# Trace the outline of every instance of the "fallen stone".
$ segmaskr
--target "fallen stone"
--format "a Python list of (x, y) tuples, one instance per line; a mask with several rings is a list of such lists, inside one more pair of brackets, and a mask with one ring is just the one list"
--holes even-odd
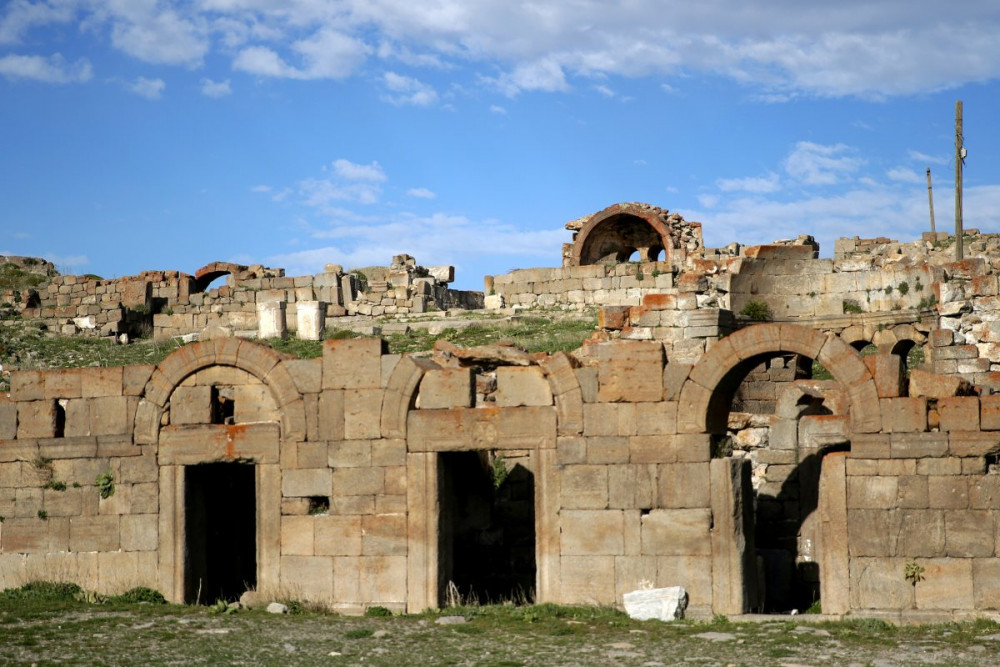
[(266, 608), (266, 612), (274, 614), (284, 614), (288, 613), (288, 607), (282, 603), (276, 602), (271, 602)]
[(693, 635), (694, 637), (711, 641), (731, 641), (736, 639), (735, 635), (730, 633), (716, 632), (705, 632), (699, 634)]
[(688, 601), (686, 590), (682, 587), (677, 586), (656, 589), (640, 590), (627, 593), (623, 595), (625, 611), (632, 619), (643, 620), (653, 619), (667, 621), (683, 618)]
[(467, 621), (464, 617), (460, 616), (443, 616), (435, 620), (435, 624), (441, 625), (462, 624), (466, 623)]

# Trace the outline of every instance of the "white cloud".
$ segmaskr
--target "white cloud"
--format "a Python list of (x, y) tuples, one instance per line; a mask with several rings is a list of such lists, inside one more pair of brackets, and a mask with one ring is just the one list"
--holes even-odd
[(407, 195), (412, 197), (424, 199), (434, 199), (437, 195), (432, 191), (426, 188), (412, 188), (407, 191)]
[(26, 79), (49, 83), (63, 84), (68, 83), (82, 83), (88, 81), (92, 76), (92, 67), (88, 60), (80, 59), (72, 64), (67, 63), (61, 55), (57, 53), (47, 58), (40, 56), (30, 56), (11, 54), (0, 58), (0, 74), (9, 79)]
[(719, 189), (724, 192), (740, 191), (754, 193), (770, 193), (775, 192), (781, 188), (780, 181), (778, 174), (772, 172), (765, 176), (728, 179), (720, 179), (715, 183)]
[(109, 2), (103, 8), (111, 24), (111, 41), (115, 47), (144, 62), (158, 64), (199, 66), (209, 49), (209, 42), (202, 17), (195, 15), (186, 17), (171, 8), (157, 13), (159, 7), (149, 2)]
[(614, 98), (616, 94), (613, 90), (605, 85), (601, 84), (594, 86), (594, 89), (603, 96), (609, 98)]
[(885, 175), (892, 181), (906, 183), (920, 183), (924, 181), (924, 176), (906, 167), (897, 166), (888, 170)]
[(201, 81), (201, 91), (203, 95), (213, 98), (220, 98), (230, 95), (232, 92), (229, 79), (219, 82), (212, 81), (212, 80), (204, 77)]
[(24, 34), (33, 27), (66, 22), (72, 19), (75, 12), (75, 8), (72, 2), (31, 2), (27, 0), (10, 0), (7, 4), (5, 13), (0, 16), (0, 44), (20, 42)]
[(811, 142), (801, 141), (796, 144), (795, 148), (784, 162), (785, 171), (796, 180), (808, 185), (831, 185), (844, 181), (864, 163), (861, 159), (853, 156), (854, 150), (844, 144), (822, 145)]
[(731, 3), (672, 0), (637, 0), (627, 3), (577, 2), (573, 3), (446, 0), (417, 3), (394, 0), (202, 0), (170, 2), (153, 0), (9, 0), (0, 12), (0, 43), (22, 42), (41, 26), (78, 20), (85, 36), (109, 40), (114, 47), (143, 62), (199, 67), (213, 48), (233, 60), (233, 68), (261, 76), (301, 79), (341, 79), (357, 72), (371, 54), (415, 68), (432, 68), (443, 73), (464, 65), (509, 96), (530, 91), (560, 92), (570, 89), (571, 76), (601, 81), (610, 76), (670, 78), (702, 74), (726, 77), (751, 87), (761, 100), (776, 102), (802, 96), (853, 96), (874, 98), (932, 92), (1000, 77), (1000, 14), (992, 2), (963, 3), (961, 12), (933, 0), (871, 0), (865, 3), (817, 0), (806, 7), (780, 0), (734, 8)]
[(502, 74), (497, 78), (484, 77), (484, 81), (494, 86), (507, 96), (513, 97), (524, 91), (543, 91), (548, 92), (565, 91), (569, 89), (562, 66), (551, 58), (545, 58), (540, 60), (519, 65), (510, 72)]
[(508, 115), (507, 111), (504, 107), (497, 105), (491, 105), (489, 109), (491, 113), (502, 115)]
[(379, 182), (384, 182), (387, 177), (378, 162), (374, 161), (368, 165), (358, 164), (342, 158), (333, 161), (333, 167), (336, 174), (348, 180), (357, 180)]
[(270, 186), (261, 184), (263, 185), (257, 185), (250, 188), (251, 192), (260, 193), (269, 193), (273, 190)]
[(382, 98), (393, 104), (400, 105), (429, 106), (437, 101), (438, 96), (434, 88), (416, 79), (391, 72), (386, 72), (383, 77), (383, 82), (390, 93)]
[(459, 264), (464, 261), (476, 266), (484, 258), (499, 255), (509, 257), (518, 256), (546, 260), (557, 255), (567, 233), (562, 229), (526, 230), (494, 221), (474, 221), (466, 217), (436, 213), (429, 216), (395, 215), (391, 217), (374, 216), (366, 219), (364, 225), (352, 220), (333, 220), (311, 233), (312, 239), (328, 241), (323, 246), (269, 257), (265, 261), (270, 265), (283, 267), (291, 274), (314, 273), (327, 263), (337, 263), (348, 267), (386, 265), (394, 254), (407, 253), (413, 255), (422, 265)]
[(42, 255), (43, 258), (53, 263), (61, 273), (70, 273), (82, 266), (88, 265), (90, 261), (87, 256), (82, 254), (74, 255), (61, 255), (49, 252)]
[(150, 100), (156, 100), (161, 98), (166, 85), (164, 81), (160, 79), (150, 79), (140, 76), (132, 83), (127, 86), (130, 91), (140, 96)]
[(908, 157), (912, 160), (929, 165), (935, 164), (940, 165), (949, 164), (952, 158), (944, 156), (935, 156), (913, 150), (908, 151)]
[(364, 61), (371, 50), (362, 40), (352, 37), (332, 28), (321, 28), (305, 38), (293, 42), (289, 48), (298, 55), (301, 65), (297, 67), (290, 64), (272, 48), (260, 45), (249, 46), (239, 51), (233, 62), (234, 69), (262, 76), (305, 80), (324, 79), (342, 79), (352, 74)]

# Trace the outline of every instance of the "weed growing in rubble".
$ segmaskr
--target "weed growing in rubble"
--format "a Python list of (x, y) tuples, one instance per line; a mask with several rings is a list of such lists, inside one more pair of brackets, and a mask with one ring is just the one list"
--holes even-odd
[(772, 319), (773, 315), (769, 306), (766, 302), (759, 300), (751, 300), (745, 304), (742, 310), (740, 311), (740, 315), (752, 321), (768, 321)]

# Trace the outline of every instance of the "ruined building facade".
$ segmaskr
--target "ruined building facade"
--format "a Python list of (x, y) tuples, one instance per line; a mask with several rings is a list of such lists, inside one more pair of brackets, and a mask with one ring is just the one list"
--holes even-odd
[[(354, 613), (374, 604), (412, 612), (445, 604), (455, 596), (620, 606), (623, 593), (646, 586), (684, 585), (694, 615), (800, 610), (819, 599), (824, 613), (925, 621), (995, 614), (1000, 603), (1000, 398), (996, 393), (997, 268), (987, 256), (949, 263), (930, 240), (922, 255), (884, 243), (860, 256), (842, 246), (833, 260), (817, 259), (810, 239), (750, 248), (705, 249), (697, 226), (650, 207), (622, 203), (577, 224), (596, 249), (566, 249), (563, 268), (493, 277), (493, 308), (525, 295), (554, 295), (559, 305), (601, 303), (598, 333), (574, 353), (528, 355), (512, 348), (439, 345), (431, 356), (389, 355), (380, 339), (326, 340), (321, 358), (301, 361), (237, 336), (185, 344), (156, 366), (14, 372), (0, 411), (0, 587), (36, 579), (65, 579), (102, 592), (149, 585), (175, 601), (205, 602), (255, 589), (263, 596), (309, 600)], [(753, 300), (770, 305), (771, 321), (752, 324), (740, 313)], [(811, 379), (805, 358), (827, 370), (831, 379)], [(914, 348), (925, 352), (919, 368), (910, 356)], [(637, 251), (646, 262), (622, 264)]]

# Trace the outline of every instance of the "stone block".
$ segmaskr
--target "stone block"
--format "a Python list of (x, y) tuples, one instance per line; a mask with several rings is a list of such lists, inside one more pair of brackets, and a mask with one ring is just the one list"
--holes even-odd
[(957, 377), (937, 374), (919, 369), (912, 369), (910, 373), (908, 394), (912, 397), (924, 396), (928, 398), (943, 398), (968, 395), (971, 391), (971, 385), (964, 379)]
[(418, 398), (418, 408), (423, 409), (468, 408), (474, 406), (475, 396), (475, 376), (472, 367), (466, 368), (447, 368), (430, 370), (425, 373), (420, 383)]
[(980, 404), (978, 396), (965, 396), (963, 397), (946, 397), (938, 400), (938, 409), (940, 417), (940, 430), (945, 431), (974, 431), (979, 429)]
[(362, 516), (362, 554), (368, 556), (405, 556), (407, 552), (407, 531), (405, 514)]
[(617, 601), (615, 578), (615, 556), (575, 556), (565, 555), (560, 558), (560, 572), (559, 583), (560, 599), (563, 604), (615, 605)]
[(314, 550), (316, 555), (343, 556), (359, 556), (362, 552), (362, 516), (337, 516), (329, 515), (314, 517)]
[(69, 518), (69, 550), (78, 552), (99, 551), (117, 551), (120, 547), (120, 518), (116, 515), (100, 515), (96, 516), (81, 516)]
[(898, 478), (892, 477), (847, 476), (847, 508), (852, 509), (887, 509), (895, 506), (898, 490)]
[(599, 436), (586, 438), (587, 451), (586, 458), (588, 464), (606, 464), (627, 463), (630, 457), (629, 438), (622, 436)]
[(1000, 451), (1000, 433), (977, 431), (956, 431), (949, 432), (949, 453), (955, 457), (979, 457), (994, 454)]
[(876, 610), (896, 610), (913, 608), (914, 603), (914, 587), (903, 577), (907, 559), (903, 558), (872, 558), (858, 557), (850, 559), (850, 607), (855, 610), (871, 609)]
[(646, 435), (663, 435), (676, 433), (676, 423), (677, 403), (673, 401), (634, 403), (635, 411), (636, 433), (641, 436)]
[(905, 366), (901, 357), (893, 354), (876, 354), (862, 358), (875, 382), (875, 387), (879, 398), (892, 398), (902, 396), (906, 381), (905, 372)]
[(567, 509), (603, 509), (609, 506), (609, 481), (608, 476), (609, 466), (599, 465), (567, 465), (563, 470), (560, 481), (560, 506)]
[(548, 382), (538, 366), (501, 366), (496, 369), (497, 381), (497, 391), (495, 395), (496, 404), (501, 407), (536, 406), (547, 406), (553, 404), (553, 394)]
[(45, 397), (44, 386), (44, 374), (40, 371), (22, 370), (12, 371), (10, 378), (10, 396), (12, 400), (19, 402), (40, 400)]
[(211, 416), (211, 386), (180, 386), (175, 389), (170, 398), (170, 416), (171, 424), (177, 425), (200, 424), (207, 424), (212, 423)]
[(281, 521), (281, 555), (309, 556), (314, 555), (314, 525), (317, 517), (304, 515), (296, 516), (282, 516)]
[(132, 425), (129, 416), (129, 400), (135, 401), (136, 399), (123, 396), (109, 396), (90, 399), (90, 435), (98, 436), (128, 434), (132, 431)]
[(642, 554), (664, 556), (711, 556), (711, 511), (707, 509), (655, 509), (641, 517), (641, 534)]
[(617, 465), (608, 467), (608, 507), (615, 509), (647, 509), (657, 506), (657, 466), (653, 464), (644, 465)]
[(120, 517), (120, 543), (122, 551), (156, 551), (158, 547), (158, 514), (127, 514)]
[(74, 369), (48, 370), (44, 373), (44, 399), (78, 398), (82, 397), (82, 373), (83, 369), (73, 368)]
[(928, 481), (929, 507), (935, 509), (965, 509), (969, 506), (968, 487), (968, 480), (962, 475), (930, 475)]
[(40, 400), (17, 403), (17, 439), (52, 438), (56, 435), (57, 415), (57, 405), (55, 400)]
[(896, 555), (897, 542), (902, 518), (899, 510), (873, 509), (853, 509), (848, 512), (847, 537), (850, 554), (855, 557), (887, 557)]
[(331, 471), (327, 468), (284, 470), (282, 474), (282, 497), (329, 497), (332, 491), (331, 484)]
[(321, 440), (337, 441), (345, 438), (345, 392), (341, 390), (328, 390), (320, 393), (318, 404), (319, 413), (318, 426), (319, 435)]
[(972, 564), (974, 560), (966, 558), (938, 558), (918, 561), (924, 568), (924, 579), (915, 585), (915, 604), (918, 609), (934, 609), (953, 610), (972, 609), (974, 605), (974, 594)]
[(969, 493), (970, 507), (974, 509), (1000, 509), (1000, 475), (990, 475), (978, 476), (969, 480)]
[(981, 558), (972, 560), (973, 597), (975, 609), (1000, 609), (1000, 558)]
[(577, 436), (563, 436), (557, 438), (557, 444), (556, 448), (557, 456), (557, 463), (560, 465), (582, 464), (586, 462), (586, 442), (585, 438)]
[(82, 398), (119, 396), (123, 395), (123, 372), (122, 367), (82, 368), (84, 374), (81, 381)]
[(598, 368), (599, 389), (597, 394), (601, 402), (659, 402), (663, 396), (663, 369), (664, 357), (662, 344), (658, 342), (617, 341), (613, 343), (602, 343), (601, 346), (613, 345), (613, 348), (603, 348), (597, 353), (601, 363)]
[(709, 467), (707, 463), (683, 463), (661, 464), (657, 466), (657, 478), (659, 506), (672, 509), (709, 507), (711, 495)]
[(280, 584), (283, 591), (292, 599), (323, 601), (329, 601), (333, 600), (334, 584), (334, 565), (332, 557), (320, 556), (290, 556), (281, 556), (280, 563)]
[(938, 432), (932, 433), (894, 433), (890, 436), (891, 458), (915, 458), (940, 457), (947, 456), (948, 452), (949, 440), (947, 434)]
[(908, 433), (923, 432), (927, 430), (927, 403), (924, 397), (883, 398), (880, 402), (883, 418), (883, 425), (886, 432), (891, 433)]
[(349, 389), (344, 392), (344, 438), (349, 440), (366, 439), (376, 439), (381, 437), (381, 413), (383, 394), (383, 389)]
[(562, 552), (565, 556), (604, 555), (620, 555), (624, 553), (624, 522), (622, 510), (562, 510), (560, 514), (560, 540)]
[(946, 555), (950, 557), (968, 558), (975, 557), (994, 557), (995, 542), (994, 513), (988, 510), (967, 510), (944, 510), (946, 541)]
[[(333, 496), (357, 496), (376, 495), (384, 492), (385, 474), (383, 468), (346, 468), (333, 470)], [(341, 512), (345, 514), (354, 512)]]
[(234, 386), (234, 420), (236, 424), (266, 421), (280, 421), (281, 415), (276, 406), (269, 388), (260, 383)]
[(687, 593), (682, 586), (634, 591), (623, 594), (623, 600), (624, 608), (629, 617), (638, 620), (647, 620), (654, 619), (662, 621), (668, 621), (683, 618), (688, 600)]
[(381, 383), (381, 356), (385, 351), (385, 342), (377, 338), (359, 338), (355, 339), (329, 340), (324, 342), (323, 365), (323, 389), (371, 389), (379, 387)]
[(634, 463), (673, 463), (677, 461), (677, 444), (673, 441), (676, 437), (659, 435), (655, 436), (634, 436), (629, 439), (629, 462)]
[(556, 440), (556, 412), (554, 407), (532, 407), (500, 408), (489, 407), (483, 408), (440, 410), (412, 410), (407, 415), (408, 450), (412, 452), (427, 451), (460, 451), (470, 449), (513, 449), (554, 448)]
[(898, 485), (897, 506), (901, 508), (916, 509), (923, 509), (929, 507), (929, 500), (927, 478), (921, 475), (906, 475), (898, 477)]
[(86, 399), (70, 399), (66, 401), (65, 410), (65, 423), (64, 436), (68, 438), (91, 435), (91, 401)]

